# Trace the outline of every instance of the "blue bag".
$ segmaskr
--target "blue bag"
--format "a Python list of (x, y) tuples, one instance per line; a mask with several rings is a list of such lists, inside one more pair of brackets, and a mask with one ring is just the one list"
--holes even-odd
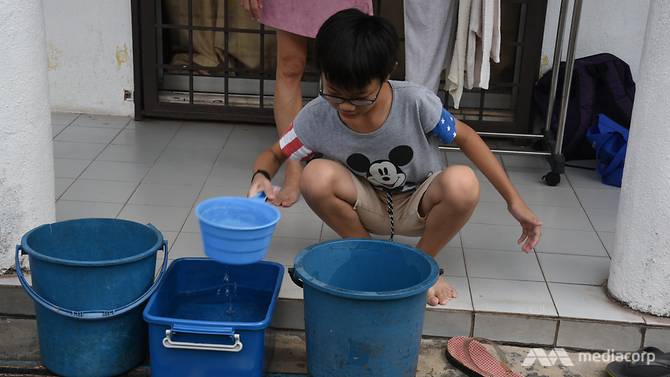
[(592, 145), (595, 150), (598, 163), (597, 170), (603, 183), (608, 185), (621, 187), (629, 131), (603, 114), (598, 114), (598, 122), (587, 131), (586, 138)]

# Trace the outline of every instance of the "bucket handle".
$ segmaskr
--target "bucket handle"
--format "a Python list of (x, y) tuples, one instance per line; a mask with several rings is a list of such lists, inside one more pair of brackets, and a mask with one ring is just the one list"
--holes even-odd
[(17, 245), (15, 259), (17, 276), (21, 284), (30, 297), (45, 308), (51, 311), (64, 316), (75, 319), (94, 320), (114, 317), (127, 312), (135, 308), (143, 302), (154, 293), (162, 279), (168, 264), (168, 242), (164, 239), (161, 247), (164, 252), (164, 256), (160, 274), (158, 278), (156, 278), (154, 283), (145, 293), (135, 300), (128, 304), (116, 309), (95, 311), (77, 311), (66, 309), (56, 305), (42, 297), (36, 292), (32, 288), (28, 283), (20, 266), (20, 256), (24, 251), (21, 245)]
[[(227, 327), (223, 328), (214, 328), (198, 326), (196, 327), (174, 324), (171, 329), (167, 329), (162, 343), (165, 348), (199, 350), (227, 352), (240, 352), (243, 348), (243, 344), (241, 340), (240, 334), (234, 332), (232, 328)], [(233, 344), (228, 344), (183, 342), (179, 342), (172, 340), (172, 336), (178, 333), (184, 333), (227, 336), (231, 338), (234, 342)]]
[(248, 198), (251, 200), (261, 202), (265, 202), (267, 201), (267, 197), (265, 193), (265, 192), (262, 191), (251, 197)]
[(288, 270), (289, 277), (290, 277), (294, 284), (301, 288), (305, 287), (303, 281), (298, 278), (295, 273), (295, 268), (293, 267), (289, 267)]

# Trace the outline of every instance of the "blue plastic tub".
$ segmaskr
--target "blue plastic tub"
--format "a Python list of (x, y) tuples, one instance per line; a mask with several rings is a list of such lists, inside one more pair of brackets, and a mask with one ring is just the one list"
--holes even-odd
[(196, 214), (199, 220), (204, 251), (207, 256), (222, 263), (239, 265), (258, 262), (264, 258), (267, 252), (275, 227), (281, 216), (277, 208), (265, 203), (265, 196), (259, 196), (255, 198), (233, 197), (217, 197), (206, 200), (198, 204), (196, 208)]
[(182, 258), (172, 262), (156, 294), (151, 298), (144, 311), (144, 318), (149, 324), (149, 339), (152, 376), (202, 376), (259, 377), (263, 375), (264, 359), (264, 330), (269, 325), (281, 285), (284, 269), (282, 265), (271, 262), (262, 262), (246, 265), (226, 265), (204, 258)]
[[(43, 364), (55, 374), (70, 376), (109, 376), (121, 374), (133, 368), (145, 360), (147, 348), (147, 330), (142, 318), (143, 304), (158, 286), (159, 278), (153, 285), (157, 250), (164, 248), (163, 269), (167, 266), (167, 245), (157, 228), (125, 220), (111, 219), (80, 219), (39, 226), (24, 235), (16, 252), (16, 268), (20, 282), (35, 302), (40, 349)], [(32, 288), (27, 282), (20, 268), (19, 259), (23, 252), (28, 253), (32, 274)]]
[(423, 324), (427, 290), (435, 283), (440, 269), (433, 258), (412, 247), (392, 242), (366, 239), (347, 239), (326, 242), (308, 247), (295, 258), (292, 277), (297, 284), (304, 286), (304, 297), (308, 368), (312, 377), (360, 377), (365, 376), (404, 377), (415, 375)]

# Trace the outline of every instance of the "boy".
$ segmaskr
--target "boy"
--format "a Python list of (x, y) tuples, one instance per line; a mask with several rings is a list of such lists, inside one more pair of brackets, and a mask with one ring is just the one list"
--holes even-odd
[[(397, 64), (398, 37), (392, 25), (383, 18), (348, 9), (335, 14), (322, 25), (316, 37), (316, 61), (322, 74), (320, 95), (301, 110), (287, 133), (274, 145), (260, 154), (255, 163), (249, 195), (264, 191), (272, 203), (278, 203), (270, 180), (287, 157), (308, 162), (301, 176), (300, 188), (304, 198), (313, 211), (341, 237), (370, 237), (370, 233), (422, 236), (416, 247), (434, 257), (466, 223), (479, 200), (479, 185), (473, 170), (465, 166), (451, 166), (446, 168), (442, 155), (437, 146), (439, 142), (457, 144), (465, 154), (486, 176), (507, 201), (509, 211), (521, 224), (523, 231), (518, 242), (527, 253), (539, 242), (541, 223), (515, 190), (498, 161), (478, 135), (468, 126), (452, 117), (442, 106), (439, 98), (426, 88), (408, 82), (390, 81), (389, 76)], [(428, 291), (428, 305), (444, 304), (456, 296), (456, 292), (443, 278)]]

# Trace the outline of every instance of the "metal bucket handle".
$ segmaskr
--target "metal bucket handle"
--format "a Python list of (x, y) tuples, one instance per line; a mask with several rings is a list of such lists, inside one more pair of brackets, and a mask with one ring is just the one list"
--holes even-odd
[[(63, 308), (45, 299), (32, 289), (25, 277), (20, 265), (20, 256), (24, 251), (20, 244), (16, 246), (15, 265), (17, 276), (21, 284), (30, 297), (44, 307), (58, 314), (75, 319), (95, 320), (114, 317), (127, 312), (137, 307), (153, 294), (162, 280), (166, 270), (168, 262), (168, 242), (164, 239), (162, 244), (162, 248), (164, 252), (163, 261), (160, 274), (155, 280), (154, 284), (142, 295), (134, 301), (119, 308), (108, 310), (76, 311)], [(155, 229), (154, 225), (148, 224), (151, 227)]]

